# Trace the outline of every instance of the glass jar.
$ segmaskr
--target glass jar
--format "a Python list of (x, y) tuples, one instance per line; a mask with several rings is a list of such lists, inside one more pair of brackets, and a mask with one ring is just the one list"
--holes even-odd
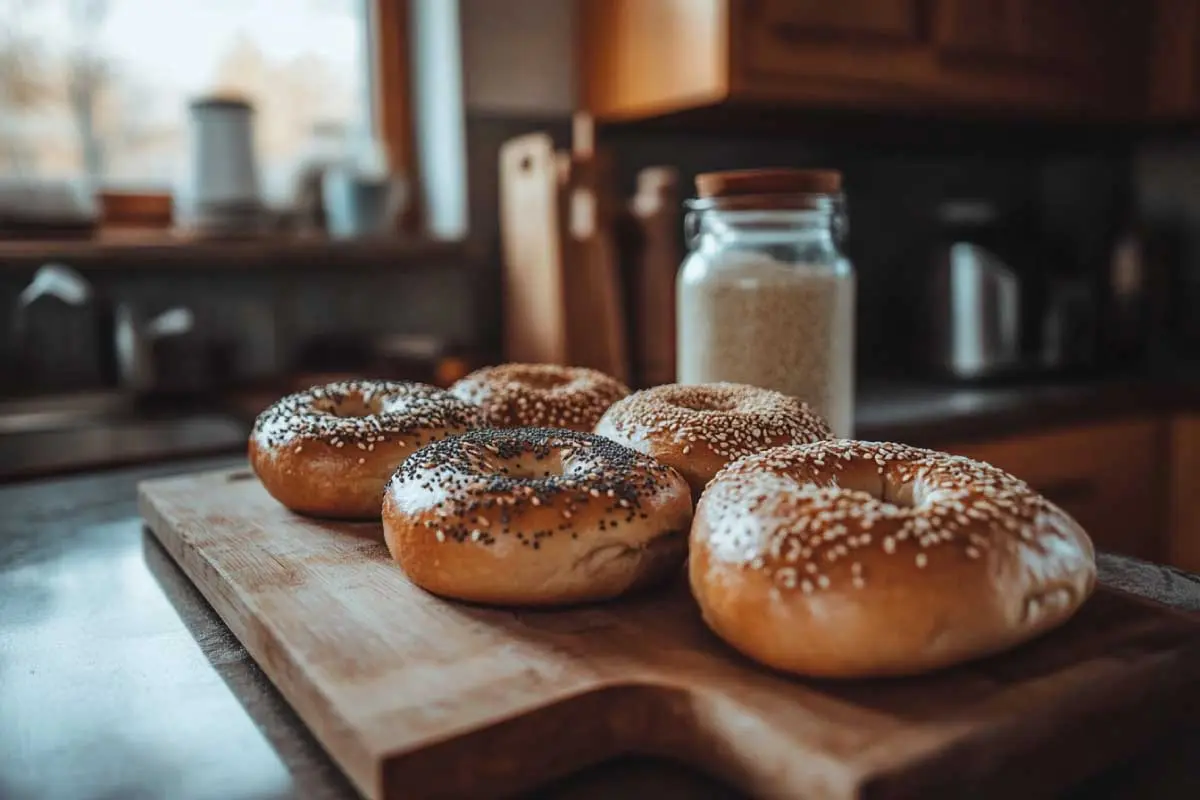
[(837, 437), (850, 437), (853, 432), (853, 409), (855, 277), (852, 266), (840, 249), (846, 228), (840, 173), (829, 171), (762, 170), (703, 174), (696, 179), (698, 198), (687, 203), (686, 231), (689, 250), (677, 280), (678, 382), (688, 384), (731, 381), (772, 389), (800, 398), (825, 417)]

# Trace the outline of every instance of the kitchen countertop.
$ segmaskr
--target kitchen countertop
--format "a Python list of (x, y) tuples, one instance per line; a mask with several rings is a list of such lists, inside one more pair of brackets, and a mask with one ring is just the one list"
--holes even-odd
[(0, 483), (44, 477), (74, 472), (207, 456), (238, 454), (244, 452), (250, 424), (231, 416), (217, 413), (196, 413), (188, 415), (107, 420), (50, 429), (0, 433)]
[[(1070, 383), (973, 387), (910, 382), (870, 383), (860, 388), (856, 405), (857, 438), (898, 441), (932, 447), (1027, 433), (1039, 428), (1091, 422), (1124, 415), (1200, 410), (1200, 376), (1167, 379), (1100, 380)], [(240, 453), (256, 413), (280, 393), (259, 390), (234, 393), (203, 408), (194, 404), (187, 410), (160, 409), (152, 416), (129, 415), (57, 428), (10, 432), (0, 425), (0, 483), (103, 468)]]
[[(5, 798), (315, 798), (354, 797), (354, 791), (230, 632), (144, 528), (136, 510), (135, 486), (139, 480), (175, 473), (239, 465), (242, 459), (222, 458), (88, 474), (0, 487), (0, 708), (0, 797)], [(1196, 730), (1174, 734), (1148, 757), (1092, 780), (1071, 797), (1188, 798), (1200, 796), (1200, 720)], [(537, 796), (551, 798), (634, 796), (727, 798), (736, 794), (681, 767), (651, 759), (630, 759), (593, 769), (541, 791)], [(1200, 577), (1123, 558), (1101, 556), (1101, 581), (1200, 613)]]
[(1200, 375), (1181, 374), (1170, 377), (1117, 378), (1055, 383), (976, 386), (909, 382), (869, 383), (859, 389), (856, 404), (856, 438), (900, 441), (920, 446), (936, 446), (1026, 433), (1040, 428), (1089, 423), (1124, 415), (1149, 414), (1200, 410)]

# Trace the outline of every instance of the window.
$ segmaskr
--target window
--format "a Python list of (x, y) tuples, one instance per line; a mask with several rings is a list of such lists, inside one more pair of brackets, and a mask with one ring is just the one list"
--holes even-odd
[(109, 188), (167, 188), (185, 194), (189, 171), (189, 102), (197, 96), (214, 93), (241, 95), (253, 103), (257, 158), (265, 200), (276, 203), (290, 197), (301, 164), (317, 138), (334, 129), (350, 133), (371, 131), (372, 47), (367, 34), (372, 0), (0, 0), (0, 175), (33, 178), (87, 178), (91, 185)]

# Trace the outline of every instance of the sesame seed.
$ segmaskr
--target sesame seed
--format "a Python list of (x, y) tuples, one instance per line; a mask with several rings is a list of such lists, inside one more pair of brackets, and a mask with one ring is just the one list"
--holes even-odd
[(453, 395), (480, 408), (486, 421), (499, 427), (549, 427), (591, 432), (603, 414), (613, 403), (629, 394), (629, 389), (613, 378), (591, 369), (553, 365), (505, 364), (477, 370), (458, 381), (450, 390)]
[[(706, 538), (710, 547), (740, 553), (748, 560), (769, 554), (773, 563), (804, 563), (803, 573), (818, 587), (819, 566), (859, 554), (858, 549), (879, 542), (884, 553), (893, 554), (910, 538), (916, 546), (912, 555), (919, 569), (929, 566), (929, 552), (943, 544), (962, 540), (968, 558), (979, 559), (987, 550), (1013, 540), (1036, 541), (1038, 531), (1032, 521), (1047, 510), (1046, 502), (1023, 482), (994, 467), (962, 457), (901, 445), (827, 439), (805, 444), (791, 444), (747, 456), (725, 466), (705, 489)], [(880, 467), (884, 489), (882, 497), (838, 486), (838, 471), (866, 462)], [(863, 561), (852, 561), (850, 577), (863, 579)], [(753, 515), (760, 534), (746, 529), (746, 515)], [(883, 497), (912, 497), (912, 501), (900, 506)], [(887, 526), (875, 537), (868, 531), (876, 525)], [(986, 528), (986, 537), (970, 528)]]

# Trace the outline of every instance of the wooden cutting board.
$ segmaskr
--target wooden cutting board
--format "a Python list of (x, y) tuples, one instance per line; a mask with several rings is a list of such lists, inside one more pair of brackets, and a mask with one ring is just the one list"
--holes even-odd
[(508, 360), (536, 363), (569, 363), (566, 298), (568, 289), (563, 268), (565, 246), (561, 233), (560, 170), (552, 139), (547, 134), (533, 133), (506, 142), (501, 149), (499, 159), (501, 182), (500, 213), (503, 255), (504, 354)]
[(619, 754), (642, 753), (678, 758), (760, 797), (1043, 797), (1134, 752), (1194, 711), (1200, 672), (1200, 639), (1196, 619), (1109, 589), (1101, 589), (1068, 626), (1008, 655), (918, 679), (843, 683), (794, 680), (761, 669), (731, 652), (705, 629), (683, 583), (616, 603), (561, 611), (511, 611), (444, 602), (412, 586), (389, 559), (378, 524), (320, 522), (295, 516), (274, 502), (245, 470), (151, 481), (140, 486), (141, 511), (152, 530), (359, 789), (369, 798), (495, 796), (519, 791)]

